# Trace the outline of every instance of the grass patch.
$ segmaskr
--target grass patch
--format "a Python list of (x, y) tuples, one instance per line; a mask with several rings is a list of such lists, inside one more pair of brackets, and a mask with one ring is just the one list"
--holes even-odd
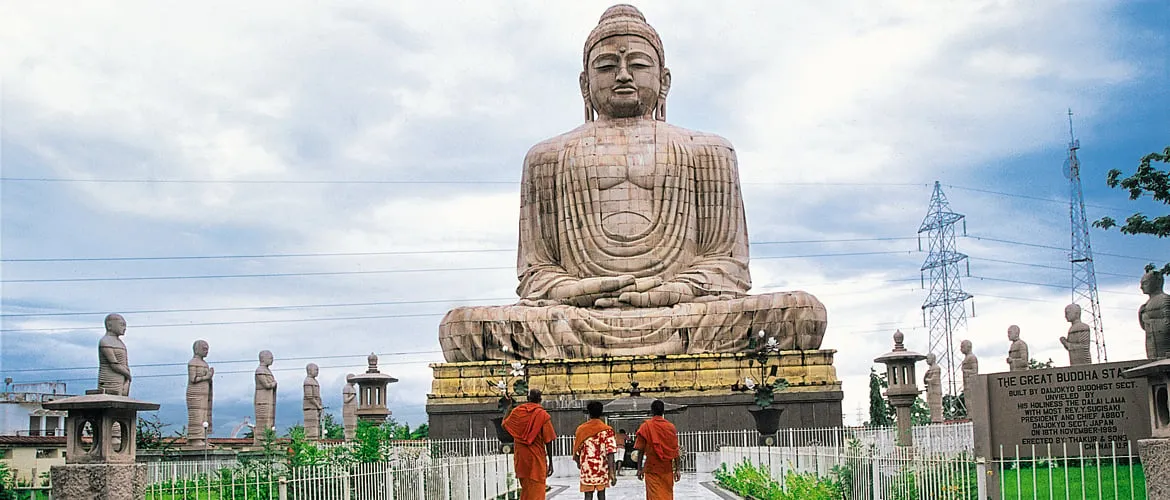
[(1056, 498), (1121, 499), (1146, 499), (1144, 472), (1140, 464), (1135, 465), (1099, 466), (1085, 466), (1083, 470), (1079, 467), (1030, 468), (1002, 470), (1002, 498), (1006, 500), (1031, 499), (1035, 496), (1046, 498), (1051, 496)]

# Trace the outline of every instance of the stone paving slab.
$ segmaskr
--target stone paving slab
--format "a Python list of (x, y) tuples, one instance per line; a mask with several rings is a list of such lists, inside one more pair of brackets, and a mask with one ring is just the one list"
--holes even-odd
[[(675, 486), (675, 498), (691, 500), (736, 500), (736, 497), (721, 491), (714, 487), (714, 479), (711, 473), (700, 474), (686, 473)], [(607, 489), (606, 500), (632, 500), (645, 498), (644, 482), (638, 480), (633, 471), (627, 471), (618, 477), (618, 484)], [(563, 500), (583, 499), (584, 495), (580, 492), (577, 477), (551, 477), (548, 483), (551, 487), (548, 498)]]

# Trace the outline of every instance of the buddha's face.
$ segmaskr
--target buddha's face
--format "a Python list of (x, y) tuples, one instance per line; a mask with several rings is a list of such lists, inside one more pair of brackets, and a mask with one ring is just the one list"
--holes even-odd
[(319, 369), (317, 365), (313, 364), (309, 364), (306, 368), (307, 375), (311, 377), (317, 377), (319, 373)]
[(967, 355), (971, 354), (972, 350), (972, 346), (971, 342), (967, 341), (963, 341), (960, 346), (960, 350), (962, 354)]
[(273, 354), (269, 351), (266, 350), (259, 353), (259, 361), (261, 365), (266, 367), (272, 365), (273, 361)]
[(1007, 334), (1009, 339), (1013, 342), (1019, 340), (1020, 333), (1019, 328), (1013, 325), (1014, 326), (1009, 327)]
[(193, 347), (194, 354), (199, 357), (202, 358), (207, 356), (209, 351), (209, 344), (204, 341), (197, 341)]
[(662, 69), (654, 47), (643, 38), (630, 35), (621, 35), (605, 38), (590, 50), (585, 75), (593, 107), (602, 118), (615, 118), (649, 116), (655, 108), (664, 82), (664, 77), (668, 78), (669, 72)]

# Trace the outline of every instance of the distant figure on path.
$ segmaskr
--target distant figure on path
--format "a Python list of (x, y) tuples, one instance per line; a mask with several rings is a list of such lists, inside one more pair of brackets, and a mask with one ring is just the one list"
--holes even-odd
[(553, 474), (551, 442), (557, 437), (549, 413), (541, 406), (542, 392), (538, 389), (531, 389), (528, 394), (527, 402), (516, 407), (503, 419), (502, 426), (514, 437), (514, 466), (516, 477), (520, 479), (521, 489), (520, 500), (544, 500), (547, 487), (547, 478)]
[(646, 500), (673, 500), (673, 490), (675, 482), (682, 479), (678, 461), (680, 455), (677, 430), (675, 426), (664, 418), (665, 406), (663, 400), (655, 400), (651, 405), (652, 417), (642, 423), (636, 433), (635, 449), (639, 450), (638, 478), (645, 482)]
[(573, 457), (579, 468), (580, 474), (580, 491), (584, 493), (585, 500), (592, 500), (596, 490), (598, 500), (606, 500), (605, 489), (611, 485), (616, 485), (617, 478), (614, 456), (618, 449), (613, 429), (601, 420), (604, 407), (600, 401), (590, 401), (586, 407), (590, 418), (576, 429), (573, 452)]

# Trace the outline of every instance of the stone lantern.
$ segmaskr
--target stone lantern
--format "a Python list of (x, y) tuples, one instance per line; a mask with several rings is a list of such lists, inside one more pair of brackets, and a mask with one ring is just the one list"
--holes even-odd
[(52, 497), (64, 500), (101, 498), (106, 499), (139, 499), (143, 497), (146, 484), (146, 466), (136, 464), (136, 434), (137, 412), (159, 410), (160, 404), (135, 400), (125, 396), (107, 394), (99, 390), (89, 390), (86, 395), (61, 399), (44, 403), (46, 409), (67, 411), (66, 424), (66, 465), (51, 467)]
[(913, 440), (911, 429), (911, 409), (920, 392), (918, 387), (915, 366), (917, 362), (926, 359), (925, 355), (906, 349), (903, 344), (904, 334), (899, 330), (894, 333), (894, 349), (874, 359), (874, 362), (886, 364), (888, 388), (885, 394), (896, 411), (897, 441), (898, 446), (912, 446)]
[(1138, 448), (1140, 459), (1145, 470), (1147, 498), (1167, 498), (1170, 494), (1170, 359), (1164, 358), (1123, 371), (1123, 376), (1127, 378), (1146, 378), (1150, 390), (1147, 394), (1149, 405), (1152, 438), (1138, 440)]
[(359, 420), (370, 422), (376, 425), (382, 425), (392, 412), (386, 407), (387, 389), (388, 384), (398, 382), (396, 378), (380, 372), (377, 367), (378, 357), (372, 352), (368, 357), (368, 372), (354, 376), (351, 380), (358, 385), (359, 404), (355, 413)]

